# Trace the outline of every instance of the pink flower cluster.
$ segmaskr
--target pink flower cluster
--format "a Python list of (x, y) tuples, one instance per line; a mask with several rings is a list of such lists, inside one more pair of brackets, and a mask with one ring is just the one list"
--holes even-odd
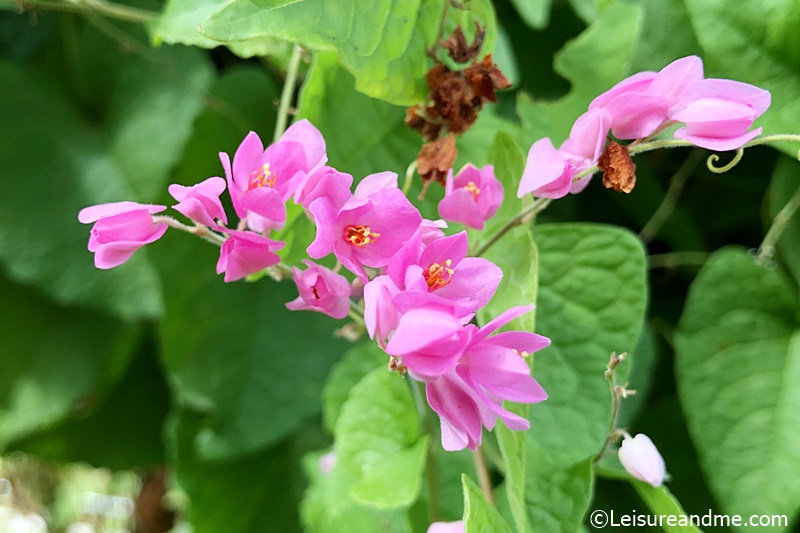
[[(293, 310), (313, 310), (341, 319), (363, 303), (364, 321), (369, 334), (391, 357), (391, 365), (426, 384), (428, 402), (441, 418), (443, 448), (450, 450), (478, 447), (483, 426), (491, 430), (500, 417), (512, 430), (528, 429), (528, 421), (502, 408), (502, 400), (529, 403), (545, 400), (546, 394), (532, 377), (524, 357), (550, 344), (548, 339), (526, 331), (496, 331), (534, 306), (514, 307), (482, 327), (470, 323), (478, 310), (489, 302), (502, 279), (502, 270), (486, 259), (467, 257), (468, 243), (466, 231), (445, 237), (442, 221), (426, 221), (397, 186), (397, 174), (387, 171), (366, 176), (351, 192), (353, 178), (327, 165), (325, 142), (318, 130), (307, 121), (299, 121), (287, 130), (280, 140), (265, 149), (257, 134), (251, 132), (237, 149), (232, 162), (226, 153), (219, 154), (226, 178), (213, 177), (193, 186), (170, 185), (169, 191), (178, 203), (172, 207), (195, 223), (194, 228), (183, 227), (222, 243), (217, 273), (225, 273), (225, 282), (234, 281), (281, 263), (277, 253), (285, 244), (268, 236), (286, 224), (286, 204), (290, 199), (302, 206), (316, 226), (316, 234), (306, 251), (315, 260), (333, 254), (340, 265), (355, 275), (354, 285), (340, 273), (305, 259), (305, 271), (295, 267), (291, 270), (300, 295), (286, 306)], [(124, 262), (140, 247), (161, 237), (174, 219), (151, 216), (167, 207), (122, 202), (85, 208), (79, 215), (80, 222), (95, 222), (89, 244), (98, 268), (111, 268)], [(490, 166), (479, 169), (468, 164), (456, 177), (448, 176), (447, 195), (440, 205), (441, 215), (478, 229), (497, 211), (504, 193)], [(220, 197), (227, 185), (239, 223), (231, 230)]]
[(575, 180), (577, 175), (596, 165), (610, 131), (619, 140), (645, 139), (674, 124), (684, 124), (673, 135), (678, 138), (707, 149), (721, 151), (737, 149), (761, 133), (761, 128), (750, 130), (753, 123), (770, 106), (770, 92), (745, 83), (724, 79), (704, 78), (702, 60), (694, 55), (674, 61), (658, 72), (642, 72), (627, 78), (593, 100), (586, 113), (577, 119), (567, 140), (556, 150), (549, 138), (542, 138), (531, 146), (517, 197), (532, 193), (536, 197), (559, 198), (567, 194), (580, 192), (586, 187), (591, 175)]

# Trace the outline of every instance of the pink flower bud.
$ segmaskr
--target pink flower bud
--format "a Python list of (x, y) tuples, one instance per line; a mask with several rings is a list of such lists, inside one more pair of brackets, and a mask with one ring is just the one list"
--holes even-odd
[(304, 272), (297, 268), (293, 268), (294, 280), (298, 288), (299, 297), (285, 305), (289, 310), (309, 310), (323, 313), (337, 319), (342, 319), (348, 315), (350, 306), (351, 285), (345, 277), (329, 269), (316, 264), (311, 261), (306, 260), (302, 261), (308, 268)]
[(229, 236), (222, 245), (220, 256), (216, 269), (218, 275), (225, 271), (224, 282), (232, 282), (255, 273), (280, 262), (280, 258), (275, 252), (283, 247), (285, 243), (269, 239), (259, 234), (247, 231), (227, 230)]
[(638, 434), (632, 438), (626, 436), (618, 452), (619, 459), (625, 469), (634, 477), (655, 487), (661, 486), (665, 476), (665, 464), (662, 457), (649, 437), (643, 434)]
[(125, 263), (140, 247), (158, 240), (167, 230), (167, 223), (154, 223), (151, 214), (165, 210), (166, 206), (140, 204), (133, 202), (115, 202), (87, 207), (80, 211), (78, 217), (79, 221), (84, 224), (95, 222), (89, 238), (88, 249), (95, 254), (95, 266), (100, 269), (109, 269)]
[(203, 225), (216, 228), (218, 226), (214, 219), (219, 219), (223, 224), (227, 224), (227, 218), (219, 198), (226, 186), (225, 181), (219, 177), (211, 177), (200, 183), (189, 187), (176, 184), (169, 185), (168, 191), (179, 203), (172, 207), (192, 220)]

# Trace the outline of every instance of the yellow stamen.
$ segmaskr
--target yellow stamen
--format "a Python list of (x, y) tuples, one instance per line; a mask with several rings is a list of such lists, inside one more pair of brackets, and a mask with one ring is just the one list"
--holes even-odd
[(262, 167), (250, 175), (248, 191), (249, 190), (262, 187), (273, 187), (277, 178), (277, 174), (271, 171), (269, 163), (265, 163)]
[(470, 181), (467, 185), (462, 188), (466, 190), (473, 196), (473, 197), (476, 201), (481, 192), (474, 182)]
[(344, 238), (351, 244), (361, 248), (375, 241), (380, 237), (380, 233), (372, 232), (369, 226), (358, 225), (360, 226), (348, 226), (345, 230)]
[(430, 290), (432, 292), (449, 284), (454, 271), (450, 268), (452, 261), (448, 258), (443, 265), (438, 263), (433, 263), (422, 273)]

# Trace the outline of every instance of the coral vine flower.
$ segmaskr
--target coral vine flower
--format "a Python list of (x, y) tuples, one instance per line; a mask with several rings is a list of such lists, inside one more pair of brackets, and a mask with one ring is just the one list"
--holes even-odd
[(234, 156), (232, 166), (228, 154), (221, 152), (220, 157), (224, 169), (235, 211), (240, 218), (247, 218), (248, 226), (255, 231), (261, 232), (282, 227), (286, 220), (285, 201), (294, 195), (299, 181), (303, 180), (307, 174), (322, 166), (327, 159), (324, 140), (320, 132), (305, 119), (290, 126), (277, 142), (264, 149), (262, 142), (256, 132), (250, 132), (239, 146)]
[(448, 173), (445, 185), (445, 196), (439, 204), (438, 209), (440, 217), (450, 221), (458, 222), (475, 229), (483, 229), (485, 221), (491, 218), (495, 214), (502, 203), (504, 195), (502, 184), (495, 178), (493, 166), (487, 165), (480, 169), (470, 164), (466, 164), (454, 178), (451, 169)]
[(771, 103), (771, 96), (769, 92), (749, 84), (723, 79), (706, 79), (699, 83), (696, 92), (700, 97), (675, 114), (672, 118), (687, 125), (675, 131), (675, 137), (683, 139), (703, 148), (721, 151), (737, 149), (761, 133), (763, 128), (747, 131), (752, 125), (755, 119), (764, 113)]
[(503, 399), (523, 403), (535, 403), (547, 399), (546, 393), (530, 374), (530, 369), (523, 357), (550, 345), (549, 339), (532, 333), (516, 331), (504, 332), (491, 336), (498, 328), (524, 313), (531, 310), (534, 306), (519, 306), (508, 310), (479, 329), (473, 325), (468, 325), (469, 339), (456, 365), (440, 378), (426, 384), (428, 401), (432, 408), (440, 416), (443, 448), (449, 451), (459, 450), (466, 447), (475, 450), (481, 441), (481, 425), (491, 430), (499, 417), (511, 430), (525, 430), (529, 428), (529, 421), (502, 408)]
[(340, 320), (349, 314), (351, 288), (347, 278), (329, 269), (307, 260), (302, 261), (308, 268), (304, 272), (293, 266), (293, 276), (299, 292), (298, 298), (286, 304), (287, 308), (291, 310), (309, 310), (323, 313)]
[(590, 175), (573, 184), (573, 179), (578, 173), (595, 165), (603, 149), (608, 133), (612, 116), (603, 108), (590, 110), (577, 119), (567, 139), (557, 151), (549, 138), (544, 138), (534, 143), (529, 152), (522, 178), (517, 193), (518, 198), (530, 193), (537, 197), (560, 198), (571, 192), (580, 192), (588, 183)]
[(224, 282), (231, 282), (261, 271), (280, 262), (280, 258), (275, 252), (284, 247), (285, 243), (269, 239), (259, 234), (248, 231), (226, 230), (229, 236), (222, 245), (220, 255), (216, 269), (217, 274), (225, 273)]
[(214, 228), (219, 227), (214, 219), (219, 219), (223, 225), (227, 224), (227, 218), (219, 197), (225, 189), (226, 185), (225, 180), (219, 177), (212, 177), (198, 184), (188, 187), (177, 184), (170, 185), (168, 189), (170, 194), (180, 203), (172, 207), (176, 210), (197, 223)]
[(300, 204), (307, 209), (314, 200), (321, 197), (327, 197), (333, 205), (340, 209), (352, 196), (350, 190), (353, 180), (352, 176), (338, 171), (332, 167), (324, 166), (307, 175), (298, 185), (294, 197), (295, 203)]
[(165, 210), (166, 206), (142, 204), (126, 201), (96, 205), (82, 209), (78, 215), (78, 220), (85, 224), (94, 222), (88, 243), (88, 249), (95, 254), (95, 266), (100, 269), (109, 269), (125, 263), (140, 247), (158, 240), (166, 231), (168, 226), (165, 222), (154, 223), (151, 215)]
[(352, 199), (339, 209), (327, 196), (313, 200), (309, 208), (316, 225), (316, 237), (306, 250), (313, 259), (319, 259), (333, 252), (342, 264), (366, 283), (368, 278), (364, 267), (380, 268), (387, 265), (390, 259), (415, 232), (423, 219), (418, 211), (396, 186), (396, 175), (394, 175), (394, 188), (387, 179), (385, 173), (368, 176), (359, 184)]

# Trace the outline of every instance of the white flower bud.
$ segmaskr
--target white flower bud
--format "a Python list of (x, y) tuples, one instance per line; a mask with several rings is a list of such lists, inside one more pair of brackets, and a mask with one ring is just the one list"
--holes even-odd
[(655, 487), (661, 486), (665, 476), (665, 464), (662, 457), (649, 437), (643, 434), (638, 434), (632, 438), (626, 435), (618, 452), (619, 459), (625, 469), (634, 477)]

